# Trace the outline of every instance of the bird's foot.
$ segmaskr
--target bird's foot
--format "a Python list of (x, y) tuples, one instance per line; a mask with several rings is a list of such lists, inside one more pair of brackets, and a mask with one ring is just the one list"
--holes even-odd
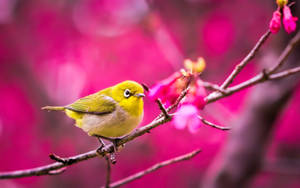
[[(114, 147), (114, 152), (117, 152), (118, 150), (119, 140), (120, 142), (121, 138), (113, 138), (115, 139), (111, 139), (111, 141)], [(122, 146), (123, 146), (123, 145), (122, 144)]]
[[(116, 153), (118, 150), (118, 142), (122, 139), (120, 138), (110, 138), (102, 137), (99, 136), (97, 137), (101, 145), (100, 146), (97, 150), (97, 153), (102, 155), (103, 153), (104, 152), (109, 152), (110, 158), (111, 163), (114, 164), (117, 162), (116, 159)], [(105, 146), (108, 144), (105, 144), (101, 138), (108, 140), (113, 144), (113, 151), (104, 151)]]
[(99, 154), (101, 154), (102, 153), (105, 146), (105, 144), (103, 140), (99, 137), (97, 137), (99, 142), (100, 142), (101, 145), (98, 147), (97, 152)]

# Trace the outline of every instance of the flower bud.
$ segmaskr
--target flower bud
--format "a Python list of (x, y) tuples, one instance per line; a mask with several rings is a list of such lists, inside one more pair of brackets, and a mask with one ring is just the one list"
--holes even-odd
[(148, 95), (149, 98), (153, 100), (155, 100), (159, 98), (166, 106), (168, 106), (174, 103), (179, 96), (182, 91), (186, 85), (186, 83), (184, 79), (183, 80), (182, 75), (180, 72), (176, 72), (172, 74), (172, 75), (165, 79), (157, 83), (157, 84), (150, 88)]
[(292, 16), (290, 8), (288, 6), (284, 6), (283, 11), (283, 21), (284, 27), (287, 33), (291, 33), (296, 30), (296, 22), (298, 19), (299, 18), (295, 17)]
[(281, 8), (283, 8), (286, 4), (287, 6), (288, 0), (276, 0), (277, 5)]
[(184, 62), (184, 66), (187, 70), (189, 72), (193, 74), (200, 74), (204, 70), (206, 66), (204, 58), (200, 57), (196, 62), (194, 62), (189, 59), (185, 60)]
[(280, 14), (279, 10), (275, 10), (277, 11), (273, 12), (273, 15), (271, 20), (269, 26), (270, 31), (275, 34), (276, 33), (280, 30), (281, 24), (281, 12)]

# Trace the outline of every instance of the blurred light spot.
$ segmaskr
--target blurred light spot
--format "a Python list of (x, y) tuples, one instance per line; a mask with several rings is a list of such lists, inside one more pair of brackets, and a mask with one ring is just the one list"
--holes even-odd
[(144, 0), (104, 0), (100, 1), (96, 0), (82, 0), (78, 1), (73, 10), (73, 19), (75, 24), (79, 30), (83, 33), (91, 35), (114, 36), (119, 35), (127, 31), (135, 24), (142, 19), (148, 10), (148, 6)]
[(48, 84), (47, 82), (48, 88), (49, 96), (53, 98), (55, 100), (59, 101), (59, 103), (68, 103), (73, 101), (80, 97), (79, 96), (85, 84), (86, 80), (86, 75), (84, 71), (77, 65), (71, 62), (60, 64), (57, 68), (50, 70), (54, 72), (49, 74), (54, 76), (51, 76), (51, 78), (56, 80), (48, 80)]
[(13, 18), (13, 12), (16, 4), (16, 0), (0, 0), (0, 24), (2, 24), (9, 23)]

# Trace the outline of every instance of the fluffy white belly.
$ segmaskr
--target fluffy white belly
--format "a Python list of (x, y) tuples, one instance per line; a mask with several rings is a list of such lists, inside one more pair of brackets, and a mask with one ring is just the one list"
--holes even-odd
[(137, 117), (129, 117), (125, 111), (119, 107), (112, 113), (103, 115), (84, 114), (82, 122), (82, 126), (81, 128), (91, 136), (98, 136), (96, 135), (107, 137), (121, 137), (127, 134), (128, 134), (138, 126), (141, 121), (143, 117), (143, 113), (141, 116)]

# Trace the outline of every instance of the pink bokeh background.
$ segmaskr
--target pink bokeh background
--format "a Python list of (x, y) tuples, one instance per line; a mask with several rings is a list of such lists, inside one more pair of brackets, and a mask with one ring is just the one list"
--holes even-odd
[[(74, 122), (59, 112), (42, 112), (41, 107), (47, 105), (63, 105), (71, 103), (78, 98), (125, 80), (134, 80), (151, 86), (160, 80), (165, 78), (182, 67), (184, 58), (195, 59), (200, 56), (205, 58), (207, 67), (201, 78), (216, 83), (221, 83), (234, 67), (247, 53), (268, 27), (269, 21), (276, 6), (273, 2), (242, 0), (232, 2), (221, 0), (195, 0), (165, 1), (153, 0), (151, 4), (144, 0), (80, 0), (74, 1), (62, 0), (58, 1), (46, 0), (0, 0), (0, 149), (0, 171), (6, 171), (29, 168), (52, 163), (48, 156), (52, 152), (63, 157), (79, 154), (96, 148), (98, 144), (96, 139), (88, 136), (81, 130), (73, 126)], [(157, 162), (189, 152), (196, 148), (201, 148), (202, 152), (194, 159), (161, 169), (123, 187), (196, 187), (200, 184), (212, 162), (225, 144), (230, 132), (224, 132), (204, 125), (193, 135), (187, 130), (176, 130), (172, 123), (168, 123), (127, 144), (117, 156), (118, 163), (112, 167), (112, 181), (117, 180), (144, 169)], [(44, 176), (0, 181), (0, 187), (101, 187), (105, 181), (105, 160), (95, 158), (69, 167), (63, 174), (56, 176)], [(300, 153), (300, 121), (299, 110), (300, 87), (292, 98), (279, 119), (266, 157), (267, 161), (281, 160), (282, 152), (290, 152), (292, 158), (299, 161)], [(203, 113), (208, 120), (227, 126), (238, 119), (251, 90), (249, 88), (206, 107)], [(262, 170), (253, 180), (252, 187), (272, 187), (280, 182), (285, 187), (300, 187), (299, 174), (288, 176)], [(151, 121), (159, 112), (156, 103), (145, 98), (145, 115), (142, 125)], [(233, 84), (239, 83), (258, 73), (257, 58), (249, 65), (237, 78)], [(262, 55), (274, 45), (279, 43), (279, 50), (285, 45), (279, 37), (285, 34), (282, 30), (278, 36), (273, 35), (262, 49)]]

